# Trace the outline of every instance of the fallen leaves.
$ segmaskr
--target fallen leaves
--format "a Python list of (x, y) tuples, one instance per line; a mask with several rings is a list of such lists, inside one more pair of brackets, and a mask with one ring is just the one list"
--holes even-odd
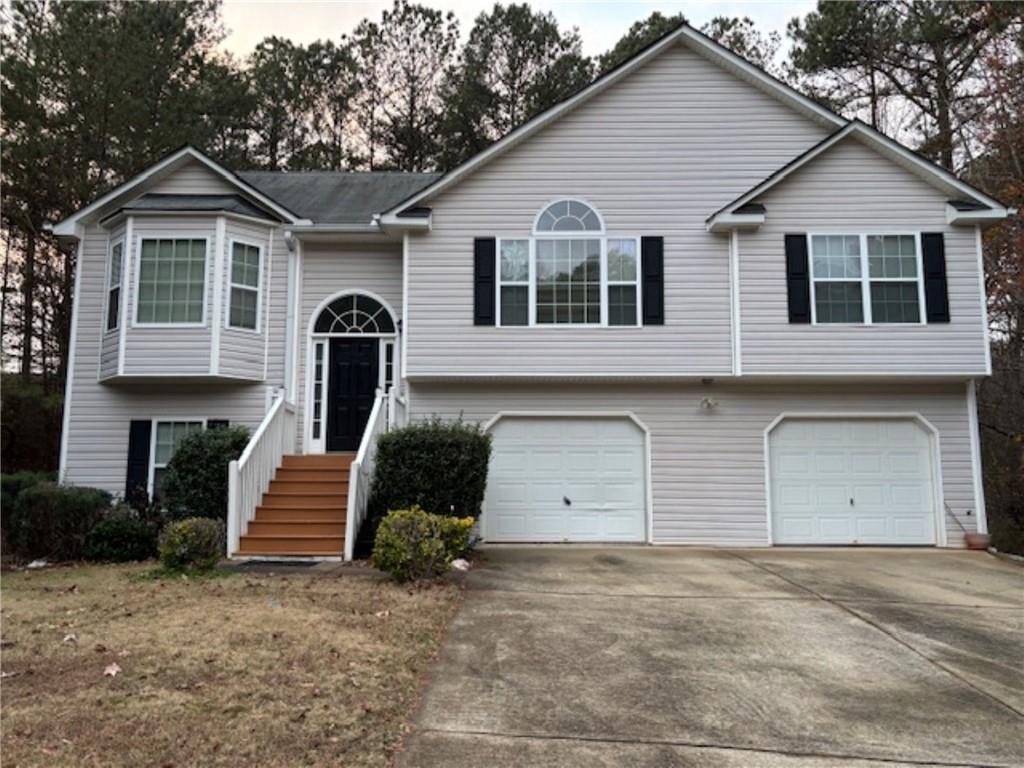
[(104, 670), (103, 674), (104, 676), (115, 677), (123, 671), (120, 665), (114, 662), (107, 666)]

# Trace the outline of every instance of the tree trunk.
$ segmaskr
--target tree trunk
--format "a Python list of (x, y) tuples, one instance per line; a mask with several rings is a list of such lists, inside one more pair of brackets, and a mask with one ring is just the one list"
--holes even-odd
[(36, 237), (35, 233), (29, 230), (26, 235), (26, 244), (23, 267), (22, 296), (23, 305), (21, 375), (22, 381), (26, 384), (30, 383), (32, 371), (32, 347), (34, 336), (35, 265)]

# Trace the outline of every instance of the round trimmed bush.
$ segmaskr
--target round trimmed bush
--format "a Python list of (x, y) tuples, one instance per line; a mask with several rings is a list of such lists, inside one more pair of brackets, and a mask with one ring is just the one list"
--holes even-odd
[(111, 494), (96, 488), (65, 486), (50, 482), (42, 482), (27, 488), (20, 493), (14, 505), (14, 518), (11, 533), (12, 549), (17, 554), (26, 557), (47, 557), (59, 560), (78, 560), (84, 556), (86, 538), (90, 530), (102, 520), (111, 503)]
[(374, 567), (386, 572), (399, 582), (436, 578), (449, 570), (454, 559), (468, 550), (470, 533), (474, 522), (472, 517), (458, 518), (430, 514), (415, 506), (409, 509), (392, 511), (382, 519), (377, 529), (372, 558)]
[(219, 561), (224, 554), (225, 540), (224, 526), (220, 521), (199, 517), (194, 517), (167, 524), (160, 535), (158, 551), (161, 564), (168, 571), (182, 571), (187, 570), (204, 571), (211, 570)]

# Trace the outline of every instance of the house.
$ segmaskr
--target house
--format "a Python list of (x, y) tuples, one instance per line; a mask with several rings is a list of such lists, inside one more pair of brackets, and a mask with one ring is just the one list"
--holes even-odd
[(181, 434), (229, 421), (255, 431), (245, 455), (231, 468), (230, 555), (348, 557), (366, 505), (377, 435), (397, 424), (433, 416), (479, 421), (495, 438), (481, 533), (490, 542), (645, 542), (658, 545), (888, 544), (961, 547), (966, 532), (986, 531), (974, 386), (990, 369), (981, 251), (981, 230), (1014, 212), (871, 128), (834, 115), (685, 25), (447, 174), (234, 172), (185, 147), (53, 227), (56, 235), (77, 241), (78, 268), (60, 471), (63, 482), (153, 493)]

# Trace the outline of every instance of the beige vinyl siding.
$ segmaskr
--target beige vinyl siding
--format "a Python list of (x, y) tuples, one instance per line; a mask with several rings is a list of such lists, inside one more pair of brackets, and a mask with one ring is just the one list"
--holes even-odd
[(197, 161), (189, 161), (171, 175), (155, 184), (148, 191), (152, 193), (165, 194), (238, 194), (238, 189), (229, 183), (221, 176)]
[(304, 438), (306, 414), (308, 341), (311, 322), (318, 306), (327, 298), (346, 291), (367, 291), (383, 299), (397, 315), (396, 320), (402, 317), (402, 257), (400, 244), (391, 242), (356, 244), (305, 244), (302, 251), (300, 313), (298, 320), (299, 344), (296, 360), (298, 366), (297, 419), (300, 446)]
[[(834, 146), (759, 199), (767, 209), (766, 223), (756, 232), (739, 234), (740, 290), (742, 326), (742, 357), (744, 374), (769, 373), (930, 374), (984, 374), (986, 365), (975, 228), (946, 225), (946, 195), (853, 138)], [(944, 232), (951, 322), (946, 324), (853, 326), (790, 324), (788, 320), (784, 234), (806, 232), (853, 233)]]
[[(705, 232), (705, 218), (827, 135), (824, 128), (679, 44), (426, 204), (434, 210), (432, 232), (410, 237), (408, 336), (408, 374), (414, 376), (449, 374), (646, 374), (679, 375), (724, 374), (732, 370), (728, 239)], [(473, 326), (473, 238), (530, 236), (535, 216), (549, 201), (573, 196), (590, 202), (604, 217), (609, 235), (665, 237), (665, 326), (643, 328), (494, 328)]]
[[(410, 398), (413, 419), (439, 417), (484, 423), (501, 411), (549, 412), (559, 414), (600, 411), (631, 411), (650, 429), (652, 450), (653, 538), (656, 544), (763, 546), (768, 540), (765, 476), (764, 431), (782, 412), (834, 412), (838, 414), (918, 411), (940, 431), (941, 463), (945, 501), (971, 531), (976, 523), (965, 384), (822, 385), (733, 383), (708, 386), (669, 384), (587, 384), (576, 381), (553, 384), (412, 383)], [(962, 546), (962, 530), (946, 515), (946, 529), (949, 546)], [(718, 404), (710, 410), (700, 407), (701, 399), (709, 396)]]
[[(271, 229), (266, 226), (243, 223), (228, 218), (226, 225), (221, 323), (219, 365), (220, 375), (263, 380), (268, 355), (267, 334), (268, 302), (274, 301), (279, 315), (284, 308), (287, 294), (287, 254), (275, 253), (272, 247)], [(262, 250), (262, 267), (260, 281), (260, 307), (258, 315), (258, 327), (254, 330), (232, 328), (228, 326), (230, 311), (232, 252), (231, 244), (233, 239), (260, 246)], [(271, 286), (275, 279), (284, 281), (285, 293), (274, 295), (271, 290)], [(284, 272), (276, 261), (284, 258)], [(282, 325), (279, 333), (284, 334)]]

